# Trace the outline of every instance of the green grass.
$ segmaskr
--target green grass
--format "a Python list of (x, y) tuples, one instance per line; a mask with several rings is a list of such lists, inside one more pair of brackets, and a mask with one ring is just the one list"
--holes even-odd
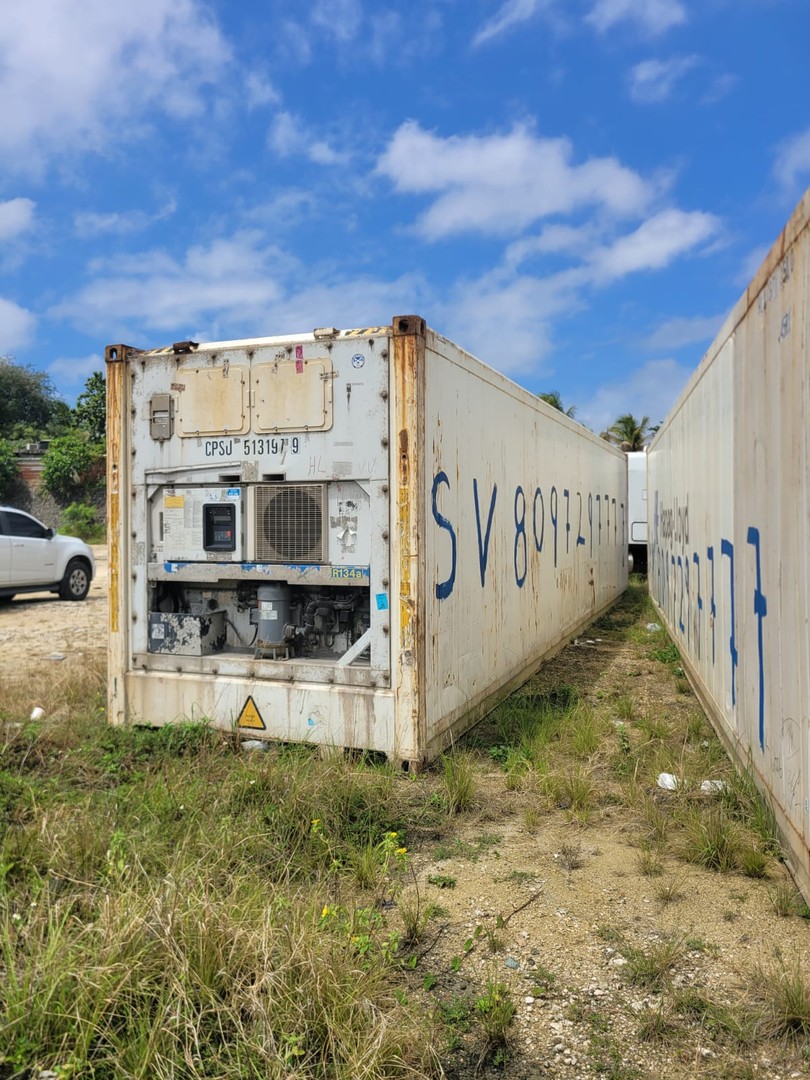
[(754, 1004), (753, 1010), (759, 1031), (767, 1037), (786, 1037), (805, 1041), (810, 1035), (810, 979), (798, 957), (794, 962), (778, 961), (760, 964), (753, 972), (750, 991)]
[(721, 873), (727, 873), (735, 869), (740, 865), (741, 851), (740, 835), (735, 823), (721, 807), (717, 806), (705, 811), (691, 810), (685, 821), (685, 834), (683, 846), (683, 857), (688, 861)]
[(483, 833), (473, 842), (464, 841), (457, 837), (440, 843), (435, 850), (435, 858), (441, 861), (453, 858), (461, 858), (476, 862), (481, 855), (500, 843), (501, 837), (493, 834)]
[(474, 804), (476, 791), (476, 771), (473, 761), (469, 755), (454, 751), (441, 757), (441, 791), (448, 814), (457, 814), (470, 810)]
[[(489, 1056), (493, 1056), (507, 1044), (509, 1028), (517, 1011), (510, 989), (506, 984), (499, 981), (489, 980), (483, 994), (475, 1000), (475, 1010), (485, 1038), (485, 1050)], [(501, 1054), (501, 1063), (505, 1060)]]
[(803, 904), (801, 897), (792, 881), (784, 880), (778, 882), (768, 890), (768, 895), (775, 914), (779, 917), (785, 918), (799, 915)]
[(677, 666), (680, 662), (680, 655), (676, 646), (671, 642), (660, 647), (651, 649), (648, 654), (650, 658), (664, 664)]
[(427, 879), (428, 883), (433, 885), (441, 889), (450, 889), (455, 888), (458, 879), (454, 876), (443, 874), (430, 874)]
[(660, 877), (664, 872), (665, 866), (660, 851), (653, 847), (645, 845), (639, 854), (638, 861), (639, 872), (646, 877)]
[(685, 944), (679, 937), (671, 937), (651, 944), (646, 948), (624, 946), (622, 951), (627, 963), (622, 970), (630, 983), (656, 991), (661, 990), (667, 985), (673, 969), (683, 957), (685, 950)]
[(733, 1007), (710, 998), (702, 990), (692, 987), (675, 992), (672, 999), (673, 1012), (687, 1022), (699, 1025), (709, 1038), (727, 1040), (740, 1047), (749, 1047), (756, 1037), (755, 1026), (750, 1017), (743, 1008)]
[(421, 785), (387, 768), (372, 768), (297, 750), (245, 756), (233, 742), (198, 724), (159, 729), (109, 728), (98, 701), (98, 677), (60, 672), (58, 687), (37, 689), (49, 712), (65, 705), (57, 722), (26, 723), (29, 702), (7, 682), (0, 733), (0, 991), (4, 1018), (0, 1030), (0, 1076), (25, 1076), (45, 1070), (103, 1080), (151, 1077), (299, 1077), (303, 1080), (433, 1076), (441, 1045), (428, 1013), (403, 992), (399, 945), (417, 941), (430, 914), (424, 904), (380, 907), (383, 896), (398, 896), (404, 877), (408, 833), (430, 818), (430, 779)]
[(566, 811), (569, 816), (581, 824), (587, 824), (595, 815), (602, 797), (599, 785), (591, 769), (586, 765), (575, 764), (563, 768), (558, 772), (552, 773), (542, 779), (541, 786), (554, 805)]

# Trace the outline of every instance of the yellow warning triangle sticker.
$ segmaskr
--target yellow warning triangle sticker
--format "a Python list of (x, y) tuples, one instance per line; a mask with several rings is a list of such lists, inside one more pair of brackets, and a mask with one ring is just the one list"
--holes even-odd
[(252, 697), (248, 696), (244, 706), (238, 718), (237, 727), (245, 729), (266, 730), (266, 726)]

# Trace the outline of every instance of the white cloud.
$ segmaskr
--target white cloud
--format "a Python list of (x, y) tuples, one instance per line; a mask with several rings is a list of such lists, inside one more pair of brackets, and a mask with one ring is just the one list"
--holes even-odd
[(500, 371), (513, 376), (542, 374), (545, 362), (553, 350), (552, 321), (559, 314), (573, 312), (582, 306), (581, 278), (576, 270), (542, 278), (524, 275), (505, 277), (496, 271), (475, 280), (460, 280), (453, 288), (447, 301), (436, 306), (436, 325), (443, 333)]
[(85, 383), (88, 377), (95, 371), (103, 371), (105, 366), (103, 355), (97, 353), (93, 353), (79, 358), (58, 358), (48, 365), (48, 373), (62, 386), (77, 386)]
[(778, 146), (773, 169), (774, 175), (781, 186), (786, 189), (794, 189), (800, 184), (805, 185), (810, 174), (810, 127), (785, 139)]
[(594, 279), (601, 283), (616, 280), (632, 272), (663, 268), (680, 256), (716, 237), (721, 224), (714, 215), (699, 211), (687, 212), (672, 208), (656, 213), (632, 233), (624, 235), (614, 242), (594, 251), (590, 258)]
[(373, 62), (379, 67), (406, 67), (415, 60), (422, 64), (443, 50), (444, 26), (442, 12), (430, 6), (429, 2), (417, 8), (403, 6), (403, 11), (384, 10), (369, 14), (368, 25), (363, 34), (364, 46)]
[(701, 104), (714, 104), (722, 100), (731, 93), (738, 81), (737, 76), (729, 73), (723, 73), (716, 76), (711, 82), (708, 88), (701, 99)]
[(601, 386), (590, 399), (577, 404), (577, 419), (598, 433), (604, 431), (621, 415), (629, 412), (640, 419), (646, 415), (653, 425), (665, 418), (679, 396), (693, 370), (672, 359), (661, 359), (647, 362), (624, 378)]
[(33, 336), (36, 320), (33, 313), (11, 301), (0, 297), (0, 355), (7, 355), (15, 350), (28, 344)]
[(439, 194), (431, 207), (420, 216), (416, 229), (429, 240), (469, 231), (496, 234), (513, 233), (548, 215), (569, 213), (588, 205), (620, 216), (640, 214), (654, 194), (654, 186), (612, 157), (591, 158), (579, 164), (572, 163), (572, 144), (565, 138), (540, 138), (524, 127), (517, 127), (506, 135), (440, 137), (423, 129), (416, 121), (407, 121), (395, 133), (377, 163), (377, 172), (391, 179), (399, 192), (418, 194)]
[(305, 265), (265, 240), (264, 234), (254, 229), (191, 248), (178, 256), (163, 250), (146, 251), (126, 261), (98, 260), (92, 264), (88, 283), (49, 312), (52, 317), (67, 319), (86, 333), (110, 340), (125, 340), (135, 345), (154, 345), (156, 341), (192, 337), (198, 340), (220, 340), (244, 336), (294, 332), (322, 325), (349, 326), (383, 324), (406, 305), (422, 311), (430, 292), (419, 277), (406, 275), (390, 281), (365, 276), (336, 280), (330, 267), (321, 281), (314, 266)]
[(516, 25), (529, 20), (538, 12), (549, 9), (554, 0), (506, 0), (499, 9), (477, 32), (473, 38), (472, 43), (473, 47), (477, 47), (491, 40)]
[(268, 133), (268, 147), (282, 158), (297, 156), (304, 157), (317, 165), (332, 165), (343, 164), (349, 160), (348, 152), (337, 151), (325, 140), (315, 137), (303, 121), (288, 111), (281, 111), (275, 117)]
[(293, 116), (288, 111), (281, 111), (276, 115), (268, 132), (268, 147), (282, 157), (288, 157), (300, 151), (302, 140), (299, 125)]
[(266, 244), (258, 232), (243, 232), (231, 237), (192, 247), (181, 258), (159, 249), (142, 253), (123, 264), (98, 259), (92, 266), (93, 277), (88, 284), (53, 308), (50, 314), (69, 319), (90, 333), (116, 334), (132, 327), (155, 331), (188, 329), (192, 325), (219, 318), (238, 324), (266, 310), (281, 294), (280, 280), (288, 263), (277, 250)]
[(0, 4), (0, 149), (5, 165), (22, 170), (39, 167), (51, 153), (101, 148), (111, 139), (114, 125), (140, 118), (153, 108), (183, 121), (203, 110), (203, 87), (216, 80), (229, 55), (228, 47), (204, 8), (195, 0), (142, 0), (136, 5), (99, 0), (29, 0), (24, 4)]
[(397, 55), (397, 42), (402, 39), (402, 18), (399, 13), (392, 11), (383, 11), (370, 16), (370, 23), (371, 33), (369, 43), (369, 52), (376, 65), (381, 66), (392, 57)]
[[(553, 354), (553, 322), (587, 306), (589, 291), (607, 286), (631, 272), (659, 269), (688, 254), (715, 235), (720, 223), (712, 215), (670, 209), (655, 214), (637, 229), (614, 240), (597, 243), (598, 229), (593, 223), (575, 227), (549, 226), (538, 237), (522, 239), (507, 247), (502, 265), (479, 279), (457, 281), (447, 302), (438, 306), (442, 331), (501, 370), (514, 376), (543, 374), (544, 361)], [(569, 266), (556, 272), (534, 275), (519, 273), (519, 265), (536, 255), (566, 256)], [(677, 327), (675, 319), (668, 326), (670, 339), (680, 330), (681, 336), (698, 341), (697, 325)], [(711, 320), (712, 333), (723, 319)]]
[(634, 101), (645, 104), (662, 102), (670, 97), (677, 81), (684, 77), (699, 61), (696, 55), (675, 56), (666, 61), (651, 59), (639, 63), (632, 68), (629, 77), (629, 93)]
[(274, 26), (274, 36), (275, 52), (278, 58), (282, 58), (285, 62), (294, 64), (298, 66), (305, 66), (311, 62), (313, 55), (313, 45), (312, 36), (308, 28), (294, 19), (276, 19)]
[(0, 243), (14, 239), (31, 228), (33, 224), (35, 208), (36, 204), (31, 199), (19, 197), (0, 203)]
[(137, 233), (156, 223), (171, 218), (177, 207), (175, 200), (170, 200), (165, 206), (151, 214), (141, 210), (101, 213), (90, 211), (77, 212), (74, 216), (74, 229), (77, 235), (84, 238), (101, 235), (125, 235)]
[(713, 316), (677, 317), (665, 321), (640, 343), (643, 347), (660, 352), (678, 349), (688, 345), (694, 345), (711, 342), (724, 322), (725, 313)]
[(563, 255), (581, 257), (601, 238), (596, 224), (590, 222), (579, 226), (555, 225), (546, 226), (538, 236), (523, 238), (513, 242), (506, 249), (504, 257), (504, 265), (515, 268), (536, 256), (549, 255)]
[[(623, 22), (635, 23), (645, 34), (656, 36), (688, 20), (684, 0), (588, 0), (589, 11), (584, 20), (601, 33), (607, 32)], [(473, 48), (485, 44), (541, 13), (558, 26), (566, 25), (563, 20), (567, 18), (570, 25), (571, 3), (561, 4), (556, 0), (505, 0), (494, 14), (481, 26), (472, 39)]]
[(363, 16), (361, 0), (316, 0), (310, 16), (311, 23), (327, 36), (334, 38), (337, 42), (344, 43), (352, 41), (359, 31)]
[(636, 23), (644, 31), (651, 35), (657, 35), (683, 23), (688, 19), (685, 7), (681, 0), (595, 0), (587, 19), (599, 32), (605, 32), (624, 21)]
[(276, 104), (280, 102), (281, 96), (267, 77), (260, 73), (252, 72), (246, 77), (245, 85), (247, 96), (247, 104), (249, 109), (255, 109), (271, 104)]
[(244, 218), (251, 223), (271, 228), (276, 232), (281, 228), (292, 228), (316, 211), (316, 200), (313, 192), (302, 188), (281, 189), (265, 202), (255, 205), (244, 213)]
[(300, 277), (308, 282), (304, 285), (286, 284), (287, 290), (280, 301), (266, 313), (262, 321), (253, 324), (257, 333), (293, 333), (324, 325), (336, 326), (340, 328), (389, 324), (393, 315), (408, 310), (421, 312), (431, 322), (430, 299), (432, 293), (419, 275), (409, 273), (390, 280), (376, 278), (366, 275), (339, 280), (330, 275), (323, 281), (309, 280), (318, 273), (309, 266)]
[(322, 140), (316, 140), (309, 143), (306, 149), (307, 158), (315, 164), (326, 165), (341, 164), (347, 160), (346, 155), (334, 150), (328, 143)]

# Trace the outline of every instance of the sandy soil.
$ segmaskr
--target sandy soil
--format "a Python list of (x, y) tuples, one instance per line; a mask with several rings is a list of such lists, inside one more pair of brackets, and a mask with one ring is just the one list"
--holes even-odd
[(94, 545), (93, 549), (96, 565), (96, 574), (86, 601), (81, 602), (61, 601), (58, 596), (47, 592), (20, 594), (9, 604), (0, 605), (0, 674), (32, 678), (47, 665), (105, 656), (107, 645), (107, 550), (105, 545)]

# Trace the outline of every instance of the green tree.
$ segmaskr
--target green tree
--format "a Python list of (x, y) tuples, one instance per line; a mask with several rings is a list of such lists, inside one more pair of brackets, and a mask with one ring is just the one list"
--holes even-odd
[(71, 498), (93, 481), (93, 471), (104, 452), (104, 444), (92, 443), (79, 433), (73, 432), (53, 439), (43, 458), (42, 483), (46, 490), (58, 498), (66, 499)]
[(82, 430), (88, 433), (93, 442), (103, 442), (106, 436), (106, 386), (104, 374), (98, 371), (92, 373), (86, 382), (84, 390), (78, 397), (74, 413), (77, 426)]
[(25, 365), (16, 364), (10, 358), (0, 356), (0, 436), (15, 438), (35, 436), (59, 426), (64, 420), (66, 406), (59, 399), (48, 375)]
[(570, 418), (574, 418), (576, 413), (576, 405), (569, 406), (566, 410), (563, 404), (561, 397), (558, 391), (555, 390), (539, 394), (540, 399)]
[(12, 447), (7, 440), (0, 438), (0, 498), (5, 498), (18, 477), (19, 473), (16, 456)]
[(643, 449), (648, 435), (649, 427), (649, 416), (643, 416), (640, 420), (628, 413), (620, 416), (610, 427), (606, 433), (610, 441), (626, 452), (639, 451)]

